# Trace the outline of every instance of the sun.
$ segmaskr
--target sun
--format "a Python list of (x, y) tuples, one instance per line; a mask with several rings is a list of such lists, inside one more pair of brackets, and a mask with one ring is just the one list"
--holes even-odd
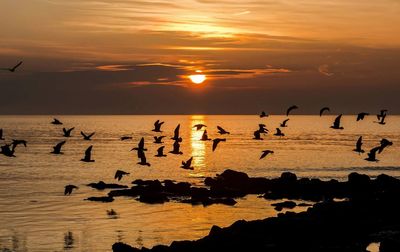
[(198, 74), (190, 75), (188, 76), (193, 83), (195, 84), (199, 84), (203, 83), (206, 79), (206, 75), (202, 74), (201, 75), (202, 71), (201, 70), (197, 70), (196, 73)]

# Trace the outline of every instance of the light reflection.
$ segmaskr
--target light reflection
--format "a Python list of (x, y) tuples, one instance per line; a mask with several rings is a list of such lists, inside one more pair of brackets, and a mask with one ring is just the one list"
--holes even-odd
[(197, 124), (205, 124), (206, 126), (206, 121), (205, 116), (201, 115), (192, 115), (190, 119), (191, 119), (191, 123), (189, 124), (191, 128), (190, 131), (190, 138), (191, 154), (193, 157), (193, 161), (192, 163), (194, 167), (194, 171), (196, 172), (196, 176), (204, 176), (204, 171), (206, 155), (206, 146), (205, 142), (200, 140), (202, 135), (204, 131), (204, 127), (202, 130), (197, 131), (193, 126)]

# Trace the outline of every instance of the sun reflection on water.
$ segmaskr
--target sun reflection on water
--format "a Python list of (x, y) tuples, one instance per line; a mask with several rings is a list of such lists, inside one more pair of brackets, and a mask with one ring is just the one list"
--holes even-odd
[(191, 154), (193, 157), (194, 174), (192, 175), (196, 176), (200, 176), (199, 177), (206, 175), (204, 174), (206, 163), (205, 165), (206, 153), (206, 146), (205, 142), (200, 140), (204, 131), (204, 128), (200, 130), (195, 130), (197, 129), (192, 127), (197, 124), (205, 124), (206, 126), (206, 117), (202, 115), (194, 115), (189, 119), (191, 119), (190, 126), (191, 127), (190, 132), (190, 138)]

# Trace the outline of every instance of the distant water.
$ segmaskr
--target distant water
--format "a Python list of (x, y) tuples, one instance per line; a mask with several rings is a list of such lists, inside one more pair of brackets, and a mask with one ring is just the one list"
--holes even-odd
[[(84, 201), (86, 197), (105, 195), (108, 191), (99, 192), (84, 185), (96, 181), (114, 182), (113, 175), (118, 168), (132, 173), (120, 182), (127, 185), (135, 179), (172, 179), (178, 181), (187, 181), (200, 186), (205, 176), (213, 176), (229, 168), (245, 172), (252, 176), (275, 177), (286, 171), (294, 172), (301, 177), (314, 177), (344, 180), (350, 172), (355, 171), (373, 176), (384, 173), (398, 177), (400, 173), (400, 155), (398, 142), (400, 138), (400, 116), (388, 116), (386, 126), (373, 123), (375, 116), (371, 116), (360, 122), (355, 122), (355, 116), (344, 116), (341, 121), (345, 129), (341, 131), (330, 129), (335, 116), (290, 116), (288, 127), (282, 129), (286, 136), (282, 138), (267, 134), (263, 141), (251, 140), (259, 123), (265, 123), (272, 133), (285, 116), (272, 116), (261, 119), (256, 116), (58, 116), (64, 125), (51, 125), (52, 116), (0, 116), (0, 128), (4, 129), (5, 141), (0, 140), (1, 145), (13, 139), (26, 139), (29, 147), (18, 146), (15, 159), (0, 155), (0, 251), (110, 251), (113, 242), (122, 241), (138, 247), (143, 246), (151, 247), (156, 244), (169, 244), (172, 240), (196, 239), (206, 235), (213, 224), (227, 226), (239, 219), (253, 220), (277, 215), (270, 206), (271, 202), (251, 196), (238, 200), (237, 206), (214, 205), (207, 207), (172, 202), (153, 205), (144, 204), (129, 198), (117, 198), (113, 203), (100, 203)], [(156, 119), (166, 121), (162, 128), (167, 152), (173, 148), (171, 137), (177, 124), (181, 123), (182, 145), (183, 156), (169, 155), (165, 158), (153, 157), (159, 145), (152, 144), (154, 134), (151, 130)], [(381, 138), (389, 138), (394, 144), (378, 156), (381, 162), (373, 163), (364, 160), (365, 156), (352, 152), (356, 141), (361, 134), (364, 139), (364, 149), (368, 150), (378, 144)], [(228, 142), (222, 142), (214, 153), (211, 149), (212, 142), (199, 141), (203, 131), (195, 131), (192, 126), (199, 123), (206, 124), (209, 137), (218, 137), (216, 126), (219, 125), (232, 133), (226, 136)], [(152, 167), (137, 166), (136, 153), (130, 151), (138, 142), (142, 136), (146, 139), (147, 157)], [(62, 131), (64, 127), (76, 127), (63, 149), (64, 155), (51, 155), (52, 146), (63, 139)], [(83, 151), (93, 143), (93, 157), (96, 163), (82, 163)], [(194, 171), (179, 169), (181, 161), (186, 159), (194, 156)], [(81, 188), (68, 197), (63, 196), (64, 185), (72, 183)], [(96, 132), (91, 142), (83, 141), (79, 131)], [(258, 160), (263, 149), (275, 150), (275, 154), (263, 160)], [(112, 208), (119, 214), (117, 219), (109, 218), (105, 212)], [(119, 141), (121, 135), (131, 135), (133, 140)]]

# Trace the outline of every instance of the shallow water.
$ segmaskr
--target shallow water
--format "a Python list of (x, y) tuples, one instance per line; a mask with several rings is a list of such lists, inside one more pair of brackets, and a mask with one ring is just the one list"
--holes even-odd
[[(121, 169), (132, 173), (120, 182), (128, 186), (133, 179), (171, 179), (201, 185), (205, 176), (213, 176), (229, 168), (246, 172), (251, 176), (275, 177), (286, 171), (291, 171), (302, 177), (336, 178), (343, 181), (351, 171), (355, 171), (373, 176), (383, 173), (399, 177), (400, 161), (398, 142), (400, 137), (400, 116), (388, 116), (386, 126), (373, 123), (376, 118), (371, 116), (360, 122), (355, 122), (355, 116), (345, 116), (341, 119), (345, 130), (329, 129), (335, 116), (290, 116), (288, 127), (283, 129), (286, 137), (278, 137), (268, 134), (263, 141), (253, 140), (253, 131), (258, 128), (258, 123), (263, 122), (272, 133), (285, 116), (272, 116), (262, 119), (255, 116), (215, 116), (58, 116), (65, 124), (58, 126), (50, 124), (51, 116), (0, 116), (0, 128), (4, 129), (5, 141), (0, 140), (2, 144), (12, 139), (26, 139), (29, 147), (18, 146), (15, 159), (0, 155), (0, 250), (25, 251), (109, 251), (114, 242), (121, 241), (137, 246), (151, 246), (157, 244), (169, 244), (172, 240), (196, 239), (206, 235), (213, 224), (227, 226), (239, 219), (253, 220), (277, 215), (270, 202), (252, 195), (239, 200), (236, 206), (214, 205), (207, 207), (172, 202), (153, 205), (144, 204), (129, 198), (117, 198), (113, 203), (100, 203), (84, 201), (86, 197), (105, 195), (108, 191), (99, 192), (84, 185), (99, 181), (112, 182), (116, 170)], [(158, 135), (151, 130), (156, 119), (166, 121), (162, 128), (167, 152), (172, 149), (171, 136), (176, 125), (180, 122), (183, 141), (181, 148), (184, 154), (179, 156), (169, 154), (166, 158), (153, 157), (159, 145), (153, 144), (153, 136)], [(356, 141), (361, 134), (364, 139), (364, 149), (368, 150), (378, 144), (381, 138), (389, 138), (394, 144), (378, 156), (378, 163), (364, 161), (365, 156), (352, 152)], [(199, 141), (202, 131), (195, 131), (191, 126), (198, 123), (205, 123), (210, 138), (217, 137), (216, 125), (220, 125), (232, 133), (226, 136), (228, 142), (222, 142), (214, 153), (211, 149), (212, 142)], [(138, 142), (142, 136), (146, 138), (147, 157), (152, 167), (137, 166), (136, 153), (130, 151)], [(65, 127), (76, 127), (63, 149), (64, 155), (51, 155), (52, 146), (63, 139), (61, 128)], [(94, 163), (82, 163), (83, 152), (92, 143)], [(63, 196), (64, 185), (72, 183), (81, 187), (69, 197)], [(193, 171), (179, 169), (182, 160), (187, 160), (190, 156), (194, 156)], [(92, 141), (83, 141), (79, 131), (87, 132), (96, 131)], [(260, 161), (259, 157), (263, 149), (272, 149), (276, 153)], [(109, 218), (105, 212), (113, 208), (118, 214), (118, 218)], [(121, 135), (131, 135), (133, 140), (119, 141)]]

